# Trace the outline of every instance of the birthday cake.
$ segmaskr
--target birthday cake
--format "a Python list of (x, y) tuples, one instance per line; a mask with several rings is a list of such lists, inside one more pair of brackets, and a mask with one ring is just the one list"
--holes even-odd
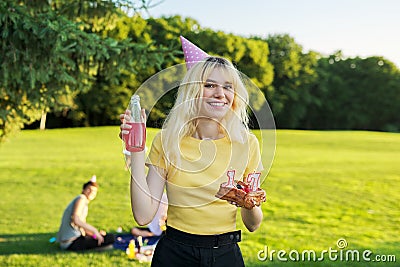
[(266, 198), (265, 191), (258, 187), (256, 190), (251, 190), (250, 184), (242, 181), (234, 181), (233, 186), (228, 183), (221, 183), (219, 190), (215, 196), (218, 198), (232, 202), (235, 202), (237, 206), (246, 208), (247, 209), (251, 209), (255, 206), (260, 206), (262, 202), (265, 202)]

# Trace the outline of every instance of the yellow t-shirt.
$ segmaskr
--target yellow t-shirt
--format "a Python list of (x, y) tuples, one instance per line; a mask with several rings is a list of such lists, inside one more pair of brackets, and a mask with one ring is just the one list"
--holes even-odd
[(155, 137), (146, 163), (162, 168), (167, 170), (167, 183), (166, 188), (168, 200), (168, 214), (167, 224), (176, 229), (194, 234), (218, 234), (236, 230), (236, 214), (237, 208), (226, 201), (215, 197), (221, 183), (228, 181), (228, 170), (231, 176), (234, 170), (234, 180), (244, 180), (249, 173), (260, 172), (262, 168), (260, 151), (257, 138), (253, 134), (248, 134), (248, 142), (242, 144), (238, 142), (232, 142), (226, 137), (216, 140), (201, 140), (191, 137), (184, 137), (180, 144), (181, 158), (180, 162), (169, 162), (165, 160), (165, 155), (162, 143), (161, 132)]

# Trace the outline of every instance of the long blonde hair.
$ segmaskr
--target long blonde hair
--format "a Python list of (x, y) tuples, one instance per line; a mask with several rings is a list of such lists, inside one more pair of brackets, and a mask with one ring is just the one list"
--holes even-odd
[(166, 119), (161, 133), (162, 145), (167, 161), (176, 163), (180, 161), (180, 157), (179, 144), (184, 137), (191, 136), (195, 133), (199, 108), (197, 99), (201, 98), (203, 94), (203, 87), (204, 83), (214, 70), (218, 69), (224, 72), (231, 79), (234, 91), (234, 98), (231, 108), (221, 122), (220, 131), (228, 135), (231, 141), (243, 143), (247, 142), (248, 134), (249, 130), (248, 125), (249, 120), (247, 112), (247, 105), (249, 96), (238, 71), (231, 62), (224, 58), (218, 57), (209, 57), (202, 61), (197, 63), (189, 69), (182, 81), (178, 89), (177, 97), (174, 105)]

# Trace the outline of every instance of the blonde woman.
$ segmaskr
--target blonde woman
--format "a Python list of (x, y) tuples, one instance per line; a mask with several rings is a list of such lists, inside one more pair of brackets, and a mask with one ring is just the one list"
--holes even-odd
[[(208, 56), (202, 61), (196, 63), (188, 71), (180, 85), (175, 103), (167, 118), (162, 130), (154, 139), (146, 161), (144, 152), (131, 153), (131, 204), (134, 217), (138, 224), (143, 225), (148, 224), (156, 213), (163, 191), (166, 190), (168, 201), (168, 215), (166, 235), (162, 237), (158, 243), (153, 257), (152, 266), (245, 266), (238, 243), (241, 239), (241, 233), (236, 228), (236, 215), (238, 208), (235, 204), (214, 197), (221, 183), (226, 182), (228, 176), (233, 176), (237, 180), (242, 180), (251, 173), (260, 172), (262, 168), (258, 139), (248, 130), (248, 116), (246, 110), (248, 94), (235, 67), (225, 58)], [(250, 209), (240, 208), (241, 219), (248, 230), (252, 232), (259, 228), (263, 217), (262, 210), (258, 205)], [(124, 123), (130, 118), (128, 110), (125, 114), (121, 114), (121, 134), (127, 134), (130, 126)], [(148, 168), (147, 176), (145, 172), (145, 164)], [(145, 120), (145, 113), (142, 109), (142, 115)]]

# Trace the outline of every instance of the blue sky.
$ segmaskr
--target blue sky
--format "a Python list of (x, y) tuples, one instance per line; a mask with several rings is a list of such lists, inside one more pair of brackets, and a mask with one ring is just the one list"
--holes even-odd
[[(177, 15), (196, 19), (203, 28), (209, 28), (244, 36), (256, 35), (261, 36), (268, 36), (269, 34), (286, 33), (293, 37), (297, 43), (303, 46), (304, 51), (313, 50), (325, 55), (330, 54), (337, 50), (341, 50), (346, 57), (353, 57), (358, 56), (363, 57), (376, 55), (385, 57), (400, 67), (400, 0), (200, 0), (164, 0), (158, 5), (148, 10), (153, 17)], [(161, 0), (152, 0), (153, 4)]]

